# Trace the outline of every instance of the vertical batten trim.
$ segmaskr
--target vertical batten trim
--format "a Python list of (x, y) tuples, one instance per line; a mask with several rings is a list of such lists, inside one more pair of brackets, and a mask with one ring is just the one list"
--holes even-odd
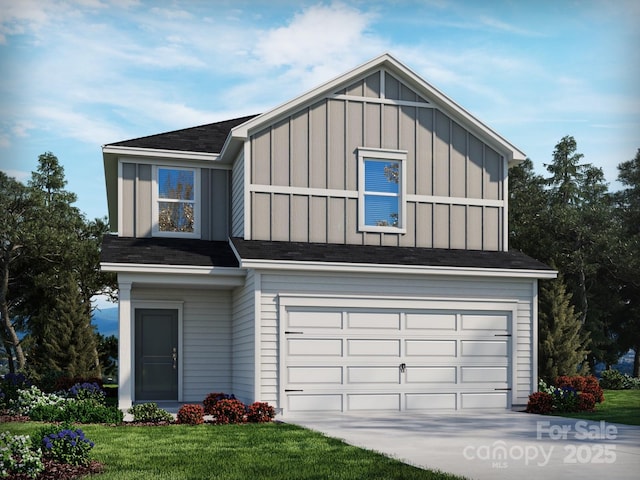
[(538, 279), (534, 279), (532, 283), (532, 318), (530, 324), (532, 329), (531, 334), (531, 342), (530, 346), (531, 350), (531, 392), (536, 392), (538, 389), (538, 342), (539, 338), (538, 333), (538, 324), (539, 320), (538, 315)]
[(243, 191), (244, 199), (244, 204), (243, 208), (244, 212), (244, 234), (243, 236), (245, 240), (250, 240), (252, 237), (251, 223), (252, 221), (253, 211), (251, 203), (251, 197), (252, 193), (249, 187), (252, 181), (252, 176), (251, 165), (252, 161), (251, 154), (251, 140), (249, 137), (244, 143), (243, 161), (244, 167), (243, 177), (244, 193)]
[[(262, 398), (262, 386), (261, 382), (262, 376), (262, 360), (261, 356), (262, 346), (261, 342), (262, 332), (261, 299), (262, 295), (261, 278), (261, 273), (254, 271), (254, 343), (254, 385), (253, 390), (254, 400), (257, 401)], [(278, 344), (282, 347), (281, 338)], [(277, 380), (281, 383), (281, 379)]]

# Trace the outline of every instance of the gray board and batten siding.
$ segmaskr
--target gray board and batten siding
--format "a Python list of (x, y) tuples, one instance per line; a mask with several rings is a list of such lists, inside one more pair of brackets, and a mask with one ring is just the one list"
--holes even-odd
[[(301, 109), (250, 136), (251, 166), (249, 182), (251, 207), (250, 235), (253, 240), (291, 241), (485, 250), (505, 250), (504, 233), (506, 160), (498, 152), (390, 74), (382, 69), (324, 99)], [(407, 234), (358, 232), (357, 208), (358, 194), (357, 147), (407, 150), (406, 170)]]
[[(135, 237), (140, 238), (152, 236), (153, 215), (152, 210), (153, 194), (152, 165), (144, 163), (136, 163), (132, 162), (122, 162), (122, 198), (123, 204), (120, 235), (126, 237)], [(227, 240), (228, 236), (229, 214), (229, 171), (224, 169), (200, 168), (200, 238), (204, 240)]]

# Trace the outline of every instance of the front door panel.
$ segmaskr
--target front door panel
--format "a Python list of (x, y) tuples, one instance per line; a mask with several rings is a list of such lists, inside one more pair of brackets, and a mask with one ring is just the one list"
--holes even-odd
[(137, 309), (135, 316), (135, 396), (136, 400), (166, 400), (177, 401), (178, 393), (178, 311), (171, 309)]

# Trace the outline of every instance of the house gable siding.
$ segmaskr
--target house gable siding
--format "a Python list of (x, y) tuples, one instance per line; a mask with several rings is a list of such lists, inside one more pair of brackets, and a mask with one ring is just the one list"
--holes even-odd
[[(382, 83), (377, 72), (322, 100), (299, 110), (250, 136), (251, 174), (249, 179), (251, 239), (467, 249), (504, 250), (505, 197), (505, 160), (498, 152), (387, 72)], [(407, 207), (406, 234), (361, 232), (357, 229), (358, 176), (356, 151), (358, 147), (406, 150), (406, 191)]]
[[(121, 236), (142, 238), (152, 236), (153, 210), (153, 165), (148, 163), (138, 163), (129, 159), (123, 161), (121, 165), (122, 190), (121, 199), (121, 224), (118, 231)], [(229, 193), (229, 172), (225, 169), (200, 168), (200, 238), (204, 240), (224, 240), (228, 239), (230, 202)], [(177, 160), (172, 165), (182, 166), (181, 161)], [(164, 161), (163, 164), (171, 165), (171, 162)]]

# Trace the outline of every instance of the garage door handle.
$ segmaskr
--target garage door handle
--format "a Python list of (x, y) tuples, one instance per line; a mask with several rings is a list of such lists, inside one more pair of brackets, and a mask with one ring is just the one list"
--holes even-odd
[(305, 390), (299, 389), (285, 389), (285, 392), (302, 392)]
[(406, 371), (406, 365), (405, 363), (401, 363), (399, 367), (400, 368), (400, 372), (403, 373)]
[(510, 337), (513, 335), (509, 334), (496, 334), (493, 336), (500, 337)]
[(288, 334), (302, 334), (305, 332), (299, 331), (286, 331), (283, 333)]

